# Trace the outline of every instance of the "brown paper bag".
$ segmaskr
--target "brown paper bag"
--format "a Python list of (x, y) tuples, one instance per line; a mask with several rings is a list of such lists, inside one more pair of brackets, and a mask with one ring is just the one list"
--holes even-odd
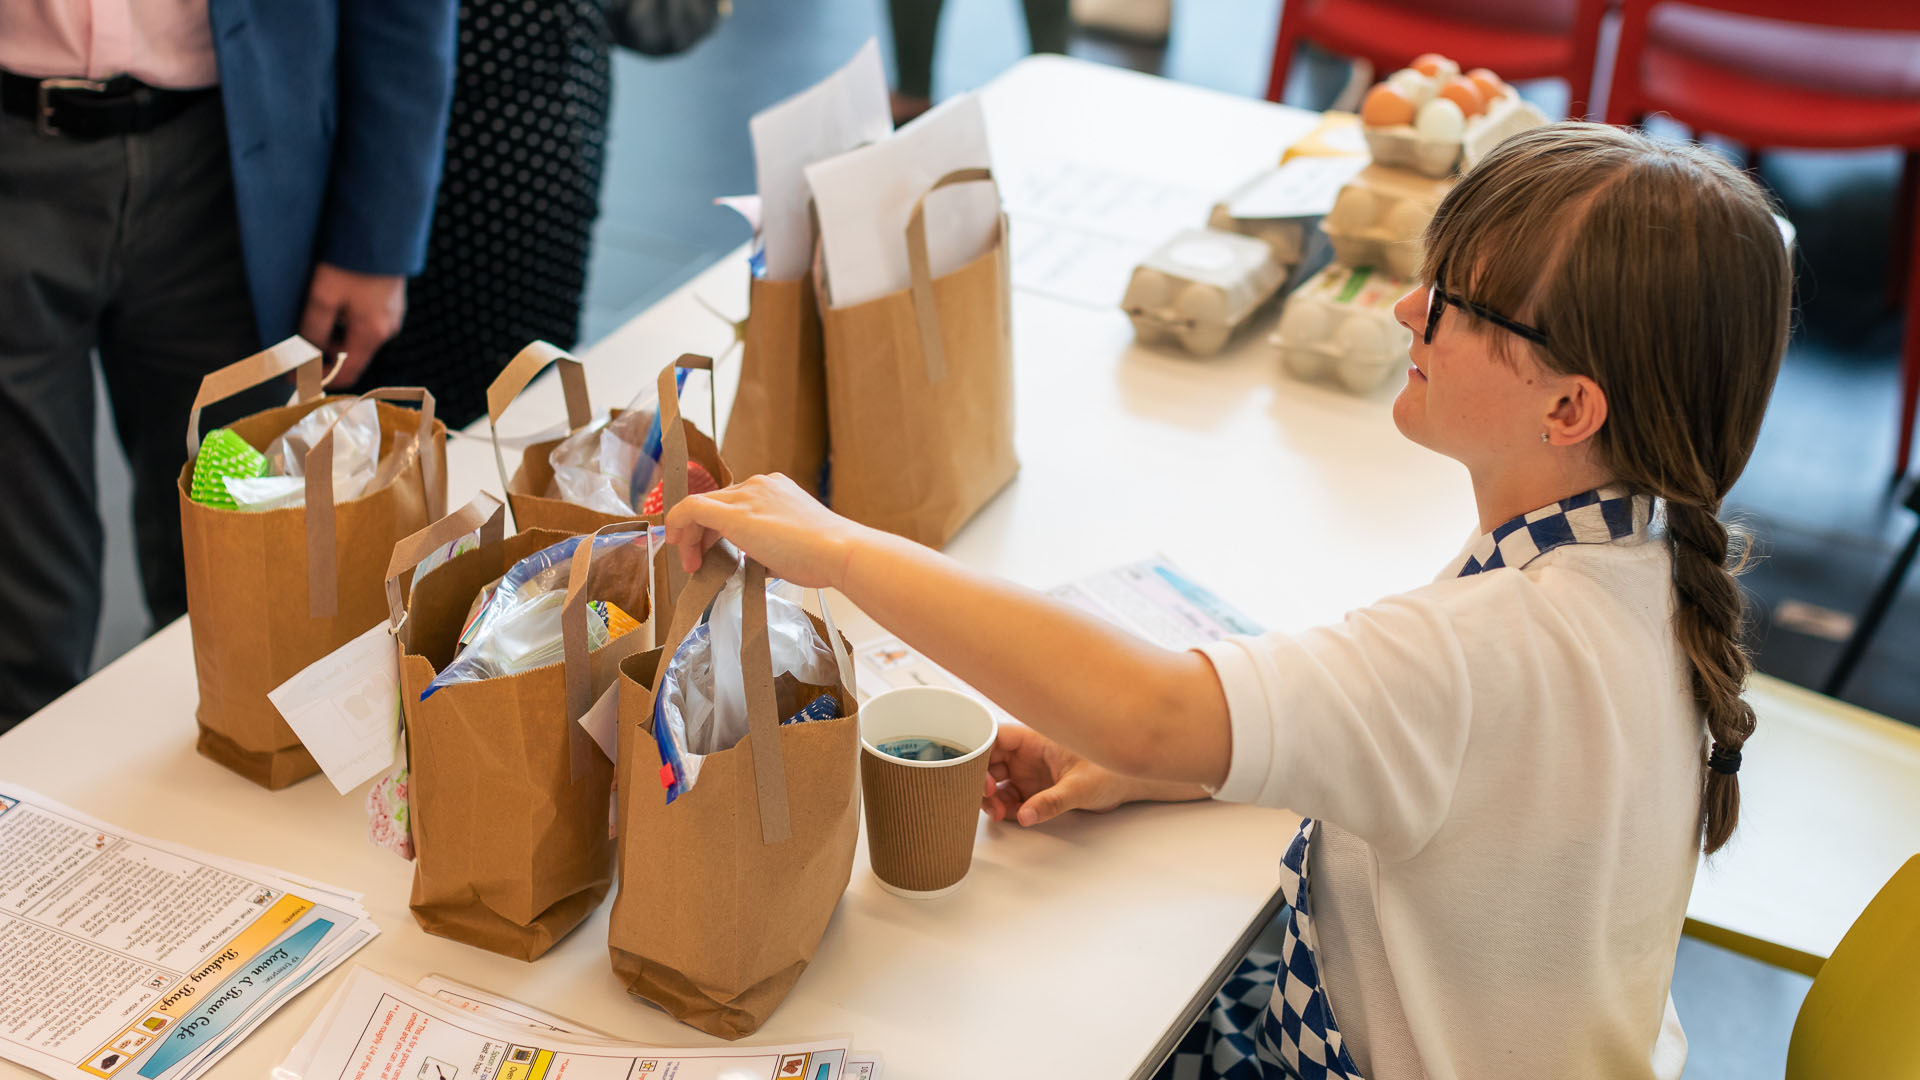
[(815, 496), (820, 496), (820, 478), (828, 450), (826, 389), (821, 320), (811, 273), (787, 282), (752, 278), (739, 382), (724, 443), (724, 456), (743, 476), (782, 472)]
[[(378, 622), (384, 612), (384, 550), (445, 512), (445, 427), (434, 418), (434, 398), (419, 387), (375, 391), (382, 433), (376, 478), (357, 499), (334, 504), (331, 430), (312, 449), (305, 460), (306, 505), (259, 512), (229, 510), (196, 503), (190, 495), (202, 408), (292, 371), (297, 377), (298, 403), (256, 414), (231, 425), (232, 431), (262, 450), (312, 410), (333, 399), (321, 394), (321, 353), (297, 336), (206, 377), (193, 405), (187, 436), (188, 460), (178, 480), (189, 616), (200, 699), (196, 711), (199, 752), (266, 788), (277, 789), (316, 773), (318, 767), (266, 695), (270, 690)], [(389, 404), (388, 400), (419, 401), (418, 411)]]
[(618, 816), (620, 883), (608, 926), (612, 967), (630, 991), (696, 1028), (731, 1040), (753, 1033), (767, 1020), (805, 970), (849, 881), (857, 837), (859, 806), (857, 697), (845, 643), (829, 622), (814, 619), (815, 627), (834, 646), (840, 683), (835, 689), (849, 715), (838, 719), (781, 726), (776, 712), (764, 601), (765, 571), (756, 563), (746, 563), (741, 649), (751, 735), (732, 748), (705, 757), (696, 785), (668, 806), (660, 782), (662, 761), (651, 730), (654, 697), (671, 656), (739, 564), (724, 548), (714, 548), (686, 588), (662, 648), (630, 657), (621, 667)]
[[(444, 686), (421, 700), (436, 673), (452, 660), (473, 598), (519, 560), (567, 537), (565, 533), (535, 528), (501, 539), (501, 504), (484, 493), (461, 511), (395, 546), (388, 570), (390, 617), (398, 642), (409, 768), (409, 815), (416, 858), (410, 909), (427, 932), (527, 961), (537, 959), (589, 915), (610, 888), (613, 854), (608, 828), (612, 767), (576, 721), (614, 680), (620, 660), (652, 644), (646, 629), (636, 629), (588, 654), (584, 607), (589, 598), (610, 600), (638, 619), (648, 617), (647, 545), (624, 546), (593, 560), (591, 542), (577, 544), (562, 614), (566, 660), (519, 674)], [(402, 611), (399, 581), (430, 554), (477, 528), (481, 528), (481, 545), (429, 571), (415, 586)], [(633, 521), (608, 525), (609, 531), (641, 530), (645, 523)]]
[[(550, 455), (561, 439), (547, 440), (526, 446), (510, 479), (496, 429), (500, 418), (524, 389), (550, 362), (557, 365), (565, 397), (569, 432), (577, 432), (593, 420), (582, 363), (548, 342), (537, 341), (525, 347), (501, 372), (488, 389), (488, 415), (496, 462), (516, 529), (543, 528), (572, 533), (591, 532), (613, 522), (640, 515), (613, 515), (571, 503), (551, 495), (554, 475)], [(732, 483), (732, 475), (710, 436), (693, 429), (688, 436), (691, 459), (701, 464), (722, 488)], [(688, 354), (681, 357), (673, 366), (712, 371), (711, 359)], [(611, 416), (621, 415), (625, 410), (614, 409)]]
[[(930, 277), (922, 196), (910, 220), (906, 237), (912, 288), (845, 309), (822, 306), (831, 451), (830, 502), (837, 513), (937, 548), (951, 538), (1016, 472), (1007, 223), (1003, 215), (995, 247), (968, 264), (937, 279)], [(929, 192), (952, 184), (993, 181), (988, 169), (966, 169), (944, 176)]]

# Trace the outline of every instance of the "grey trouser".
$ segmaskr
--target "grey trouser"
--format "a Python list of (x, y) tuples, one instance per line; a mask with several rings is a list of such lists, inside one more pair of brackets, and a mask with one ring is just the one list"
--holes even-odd
[[(184, 428), (201, 376), (260, 348), (242, 261), (222, 108), (215, 93), (149, 133), (89, 140), (43, 135), (25, 118), (0, 113), (0, 733), (72, 686), (88, 673), (101, 609), (103, 530), (96, 508), (95, 414), (91, 354), (97, 348), (118, 435), (132, 474), (136, 545), (145, 597), (156, 627), (186, 611), (176, 478), (186, 456)], [(207, 416), (209, 425), (266, 407), (286, 397), (285, 389), (266, 389)]]

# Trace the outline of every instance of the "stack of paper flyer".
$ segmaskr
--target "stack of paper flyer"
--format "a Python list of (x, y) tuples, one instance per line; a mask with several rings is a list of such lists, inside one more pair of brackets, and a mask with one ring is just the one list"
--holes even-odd
[(352, 894), (255, 866), (132, 834), (0, 779), (0, 1057), (62, 1080), (192, 1080), (301, 989), (343, 961), (379, 932)]
[(775, 1045), (668, 1048), (625, 1043), (528, 1006), (431, 974), (413, 988), (357, 966), (308, 1031), (273, 1073), (273, 1080), (561, 1080), (881, 1080), (877, 1057), (852, 1053), (845, 1038)]

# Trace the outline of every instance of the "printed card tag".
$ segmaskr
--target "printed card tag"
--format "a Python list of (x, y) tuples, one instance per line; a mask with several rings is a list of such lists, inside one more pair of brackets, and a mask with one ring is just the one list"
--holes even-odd
[(337, 790), (344, 795), (393, 765), (399, 722), (398, 654), (387, 621), (383, 618), (368, 630), (275, 688), (267, 695)]

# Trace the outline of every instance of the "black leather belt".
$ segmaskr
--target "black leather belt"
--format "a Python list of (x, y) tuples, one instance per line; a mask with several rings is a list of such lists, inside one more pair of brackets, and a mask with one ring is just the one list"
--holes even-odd
[(41, 133), (85, 139), (148, 132), (217, 90), (213, 87), (191, 90), (173, 90), (151, 87), (125, 74), (103, 82), (79, 78), (33, 78), (0, 71), (0, 111), (32, 119)]

